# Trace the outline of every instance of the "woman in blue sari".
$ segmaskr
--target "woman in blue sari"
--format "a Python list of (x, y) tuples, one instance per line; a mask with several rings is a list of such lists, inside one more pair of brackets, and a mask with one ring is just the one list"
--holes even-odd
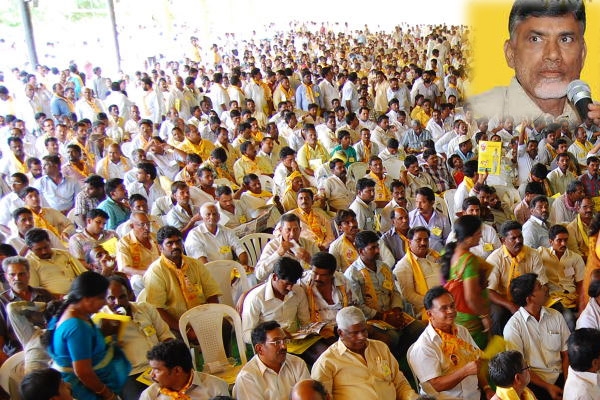
[(116, 399), (126, 380), (131, 367), (128, 361), (118, 347), (111, 343), (107, 344), (102, 333), (90, 319), (90, 315), (96, 312), (104, 305), (109, 281), (101, 275), (91, 271), (87, 271), (76, 278), (73, 282), (69, 293), (65, 300), (50, 307), (55, 311), (45, 334), (44, 341), (53, 360), (53, 368), (61, 372), (64, 380), (72, 385), (73, 396), (79, 400), (109, 400)]

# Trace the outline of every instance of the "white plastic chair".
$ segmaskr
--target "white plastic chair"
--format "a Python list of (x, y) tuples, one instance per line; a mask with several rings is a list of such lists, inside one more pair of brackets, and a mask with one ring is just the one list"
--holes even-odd
[(315, 173), (315, 177), (317, 181), (317, 187), (321, 187), (321, 183), (326, 180), (329, 176), (333, 176), (329, 167), (329, 163), (324, 163), (317, 169)]
[(357, 162), (350, 164), (350, 165), (347, 170), (347, 175), (356, 181), (361, 178), (365, 177), (367, 173), (368, 169), (368, 164), (364, 162)]
[[(211, 275), (219, 285), (223, 294), (223, 295), (219, 297), (219, 303), (235, 307), (236, 302), (241, 294), (250, 289), (250, 286), (244, 267), (236, 261), (230, 260), (217, 260), (204, 264), (211, 274)], [(241, 288), (241, 291), (237, 290), (235, 291), (240, 293), (235, 295), (231, 282), (231, 271), (236, 268), (240, 276), (239, 280)]]
[(245, 247), (247, 253), (249, 258), (249, 265), (255, 267), (258, 260), (262, 251), (266, 245), (275, 235), (264, 233), (254, 233), (245, 236), (240, 239), (241, 244)]
[(21, 351), (14, 354), (5, 361), (0, 368), (0, 385), (5, 391), (11, 395), (11, 398), (16, 398), (16, 396), (11, 393), (10, 388), (10, 379), (12, 375), (18, 383), (23, 377), (22, 371), (17, 371), (17, 369), (24, 361), (25, 352)]
[(270, 176), (264, 175), (259, 175), (259, 179), (263, 190), (272, 193), (273, 195), (277, 195), (278, 189), (278, 188), (274, 181)]
[[(211, 374), (221, 378), (230, 384), (233, 384), (238, 373), (247, 362), (245, 350), (245, 345), (242, 338), (242, 326), (241, 317), (234, 308), (224, 304), (212, 304), (210, 303), (197, 306), (185, 312), (179, 319), (179, 328), (182, 338), (189, 348), (189, 341), (186, 334), (187, 326), (190, 325), (197, 337), (200, 345), (206, 371)], [(225, 315), (232, 321), (241, 362), (241, 365), (235, 366), (230, 366), (223, 342), (222, 331), (223, 319)], [(225, 366), (225, 370), (220, 372), (209, 369), (216, 365), (220, 365)], [(192, 350), (192, 358), (194, 354)]]
[(390, 159), (388, 160), (383, 162), (383, 165), (388, 176), (389, 176), (394, 179), (399, 179), (401, 171), (405, 169), (403, 161), (402, 161), (398, 159)]

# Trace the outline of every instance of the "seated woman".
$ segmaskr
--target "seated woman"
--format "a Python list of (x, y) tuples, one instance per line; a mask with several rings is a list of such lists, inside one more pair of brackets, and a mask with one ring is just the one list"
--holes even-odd
[(104, 276), (91, 271), (86, 271), (74, 280), (69, 293), (64, 301), (50, 304), (48, 312), (53, 314), (43, 341), (54, 361), (52, 367), (60, 371), (65, 381), (71, 385), (74, 397), (79, 400), (116, 399), (128, 376), (131, 365), (119, 348), (111, 344), (107, 344), (101, 331), (90, 321), (90, 315), (97, 312), (104, 305), (109, 282)]

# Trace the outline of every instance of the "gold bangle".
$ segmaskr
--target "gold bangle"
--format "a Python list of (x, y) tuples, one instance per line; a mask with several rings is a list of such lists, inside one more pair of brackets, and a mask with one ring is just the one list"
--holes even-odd
[(103, 393), (106, 389), (107, 388), (106, 384), (103, 384), (103, 385), (100, 391), (95, 391), (95, 394), (99, 394), (98, 395)]
[(492, 390), (491, 386), (489, 385), (485, 385), (483, 388), (484, 391), (488, 390)]
[(483, 315), (479, 315), (479, 317), (480, 319), (484, 319), (489, 317), (489, 314), (481, 314)]

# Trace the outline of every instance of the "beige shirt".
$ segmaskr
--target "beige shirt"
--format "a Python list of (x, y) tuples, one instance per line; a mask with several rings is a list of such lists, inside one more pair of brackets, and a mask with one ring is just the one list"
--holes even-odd
[[(423, 300), (425, 295), (416, 292), (414, 276), (412, 268), (407, 256), (405, 256), (396, 263), (393, 273), (396, 278), (396, 284), (401, 294), (414, 308), (415, 314), (421, 313), (424, 308)], [(427, 288), (431, 288), (442, 284), (440, 265), (438, 261), (429, 252), (425, 258), (419, 258), (413, 254), (422, 272), (427, 284)]]
[[(504, 247), (501, 247), (490, 254), (486, 261), (491, 264), (493, 268), (488, 279), (488, 289), (496, 291), (500, 295), (506, 296), (509, 287), (511, 276), (511, 258), (504, 253)], [(515, 270), (512, 274), (513, 279), (526, 273), (536, 273), (541, 284), (546, 284), (548, 280), (545, 273), (543, 264), (539, 254), (533, 249), (524, 245), (522, 250), (526, 252), (525, 258), (517, 265)]]
[(79, 275), (88, 270), (68, 252), (64, 250), (52, 249), (52, 257), (49, 259), (41, 259), (32, 252), (29, 252), (26, 257), (29, 261), (30, 265), (30, 279), (29, 284), (33, 287), (41, 287), (56, 295), (63, 295), (69, 292), (72, 281)]
[[(127, 267), (142, 270), (146, 270), (150, 264), (159, 258), (160, 254), (157, 243), (152, 239), (150, 239), (151, 245), (151, 249), (147, 248), (138, 241), (134, 234), (133, 230), (117, 242), (117, 253), (116, 257), (118, 267)], [(134, 264), (134, 251), (138, 251), (135, 248), (139, 249), (139, 263)]]
[(565, 292), (571, 293), (575, 293), (576, 289), (575, 284), (583, 281), (585, 266), (582, 257), (578, 254), (567, 249), (563, 255), (559, 260), (552, 248), (541, 247), (537, 249), (544, 265), (546, 274), (551, 295), (554, 294), (559, 296)]
[[(160, 309), (164, 309), (178, 320), (184, 312), (188, 310), (182, 289), (175, 273), (167, 267), (158, 259), (151, 264), (143, 277), (145, 293), (138, 301), (145, 301)], [(220, 288), (204, 265), (199, 261), (183, 255), (184, 262), (188, 267), (186, 277), (189, 285), (192, 285), (197, 291), (199, 304), (205, 304), (207, 299), (213, 296), (221, 295)]]
[[(587, 236), (584, 238), (582, 233), (578, 226), (578, 218), (576, 218), (566, 226), (569, 233), (569, 236), (567, 245), (570, 250), (582, 256), (583, 257), (587, 257), (589, 250), (589, 246), (587, 242), (588, 238)], [(584, 225), (584, 228), (587, 234), (588, 227)]]
[(383, 399), (412, 400), (418, 397), (400, 370), (398, 363), (391, 353), (387, 345), (379, 341), (368, 339), (368, 343), (364, 357), (351, 351), (339, 340), (331, 346), (321, 355), (312, 368), (312, 378), (322, 383), (335, 400), (376, 399)]

